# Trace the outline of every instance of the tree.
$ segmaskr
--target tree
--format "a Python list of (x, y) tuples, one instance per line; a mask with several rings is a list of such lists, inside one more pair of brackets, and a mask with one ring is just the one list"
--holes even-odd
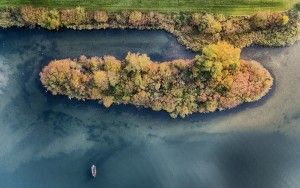
[(134, 95), (132, 99), (133, 103), (141, 105), (148, 105), (148, 104), (150, 100), (150, 94), (145, 91), (141, 90), (143, 91), (141, 91)]
[(44, 8), (35, 8), (31, 6), (21, 6), (20, 11), (22, 19), (28, 24), (33, 25), (39, 24), (38, 23), (40, 18), (44, 13), (45, 11), (46, 13), (46, 9)]
[(132, 72), (137, 73), (141, 72), (144, 73), (149, 71), (151, 67), (152, 62), (149, 57), (145, 54), (137, 54), (131, 53), (129, 52), (126, 57), (125, 59), (127, 64), (125, 68), (128, 72)]
[(198, 26), (199, 26), (202, 21), (202, 14), (198, 13), (193, 13), (192, 16), (192, 24)]
[(219, 21), (215, 19), (213, 15), (208, 14), (204, 14), (206, 15), (203, 15), (200, 23), (198, 27), (200, 31), (204, 31), (202, 32), (209, 34), (214, 34), (219, 33), (222, 29), (222, 25)]
[(96, 87), (97, 87), (101, 90), (103, 91), (108, 89), (109, 85), (109, 79), (107, 73), (108, 72), (102, 71), (98, 71), (94, 72), (93, 76), (93, 80)]
[(69, 59), (64, 59), (66, 60), (57, 60), (50, 62), (48, 66), (44, 68), (41, 74), (40, 75), (42, 83), (50, 90), (51, 90), (53, 94), (66, 93), (72, 96), (76, 94), (81, 96), (84, 92), (84, 86), (88, 79), (87, 76), (80, 72), (80, 67), (73, 61)]
[(265, 29), (274, 27), (283, 26), (287, 24), (289, 20), (289, 18), (286, 14), (282, 13), (275, 12), (271, 13), (265, 12), (260, 12), (258, 13), (257, 13), (251, 17), (251, 23), (253, 28), (261, 29)]
[(75, 25), (77, 26), (85, 22), (87, 18), (86, 12), (84, 8), (82, 7), (75, 7), (77, 8), (69, 9), (65, 9), (61, 10), (61, 18), (62, 24), (66, 26)]
[(239, 70), (240, 64), (240, 49), (233, 46), (225, 42), (218, 42), (217, 44), (213, 44), (209, 45), (204, 48), (201, 56), (195, 56), (195, 65), (192, 70), (194, 77), (200, 78), (200, 80), (204, 81), (208, 81), (212, 79), (219, 82), (225, 78), (229, 74), (233, 74)]
[(117, 73), (121, 71), (121, 66), (122, 66), (120, 61), (114, 57), (112, 56), (105, 56), (104, 59), (104, 69), (109, 72), (112, 72)]
[(98, 22), (99, 23), (105, 23), (107, 22), (109, 17), (108, 16), (107, 12), (105, 11), (95, 11), (94, 14), (94, 20)]
[(60, 26), (61, 25), (60, 16), (59, 12), (55, 9), (51, 10), (46, 12), (41, 16), (39, 24), (43, 27), (49, 29), (58, 29)]
[(141, 22), (143, 18), (143, 14), (141, 12), (137, 11), (134, 11), (130, 13), (129, 19), (129, 23), (133, 25), (139, 25)]

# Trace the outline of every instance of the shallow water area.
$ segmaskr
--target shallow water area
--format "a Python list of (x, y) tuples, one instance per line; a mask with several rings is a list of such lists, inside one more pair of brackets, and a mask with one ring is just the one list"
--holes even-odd
[[(286, 48), (274, 48), (252, 47), (243, 50), (242, 55), (244, 59), (253, 59), (259, 61), (271, 72), (275, 79), (274, 87), (270, 93), (259, 102), (244, 104), (235, 109), (207, 114), (195, 114), (184, 119), (171, 119), (167, 113), (121, 105), (107, 109), (97, 102), (71, 100), (63, 96), (53, 96), (42, 87), (38, 75), (41, 70), (50, 60), (70, 57), (77, 58), (81, 55), (92, 56), (101, 56), (110, 54), (123, 59), (128, 51), (146, 53), (153, 59), (159, 61), (181, 58), (193, 58), (195, 54), (179, 44), (173, 36), (163, 31), (114, 30), (82, 31), (65, 30), (54, 32), (37, 29), (9, 29), (0, 31), (0, 187), (10, 188), (97, 187), (113, 188), (124, 187), (160, 187), (173, 188), (189, 187), (234, 188), (299, 187), (300, 183), (300, 89), (299, 85), (300, 77), (300, 42)], [(98, 173), (96, 180), (92, 178), (89, 171), (92, 164), (97, 166)]]

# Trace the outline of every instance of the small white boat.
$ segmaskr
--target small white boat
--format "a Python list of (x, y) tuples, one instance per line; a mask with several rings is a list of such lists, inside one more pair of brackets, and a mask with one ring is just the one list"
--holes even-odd
[(94, 178), (95, 178), (97, 173), (96, 168), (95, 164), (94, 166), (93, 164), (91, 167), (91, 173)]

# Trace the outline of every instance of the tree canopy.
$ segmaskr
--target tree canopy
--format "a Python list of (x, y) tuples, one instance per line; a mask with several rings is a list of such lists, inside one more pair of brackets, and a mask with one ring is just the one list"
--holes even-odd
[(146, 54), (128, 53), (125, 59), (121, 61), (112, 56), (96, 57), (88, 58), (84, 56), (77, 60), (68, 59), (51, 61), (43, 70), (40, 74), (43, 85), (55, 95), (60, 94), (67, 95), (71, 98), (100, 100), (106, 108), (114, 104), (133, 104), (138, 106), (149, 107), (156, 111), (165, 110), (174, 118), (178, 116), (184, 117), (194, 112), (210, 112), (219, 109), (232, 108), (245, 101), (251, 101), (256, 100), (265, 95), (272, 85), (272, 78), (268, 71), (257, 63), (240, 60), (240, 49), (232, 46), (225, 42), (218, 43), (209, 45), (203, 49), (203, 53), (190, 60), (185, 59), (159, 63), (152, 61)]

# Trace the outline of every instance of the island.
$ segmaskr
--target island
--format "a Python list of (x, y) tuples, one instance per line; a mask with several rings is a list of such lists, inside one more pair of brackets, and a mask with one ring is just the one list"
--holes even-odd
[(183, 117), (196, 112), (211, 112), (235, 107), (242, 103), (255, 101), (267, 94), (273, 83), (273, 79), (269, 72), (261, 65), (258, 62), (241, 60), (240, 55), (241, 50), (225, 42), (219, 42), (204, 47), (201, 55), (197, 55), (194, 59), (178, 59), (167, 62), (154, 62), (145, 54), (131, 53), (129, 52), (124, 60), (119, 60), (112, 56), (96, 57), (89, 58), (82, 56), (78, 59), (73, 60), (69, 59), (54, 60), (44, 67), (40, 75), (41, 81), (45, 88), (54, 95), (65, 95), (69, 97), (84, 100), (88, 99), (100, 101), (104, 106), (109, 107), (113, 104), (131, 104), (151, 109), (156, 111), (165, 110), (174, 118), (178, 116)]

